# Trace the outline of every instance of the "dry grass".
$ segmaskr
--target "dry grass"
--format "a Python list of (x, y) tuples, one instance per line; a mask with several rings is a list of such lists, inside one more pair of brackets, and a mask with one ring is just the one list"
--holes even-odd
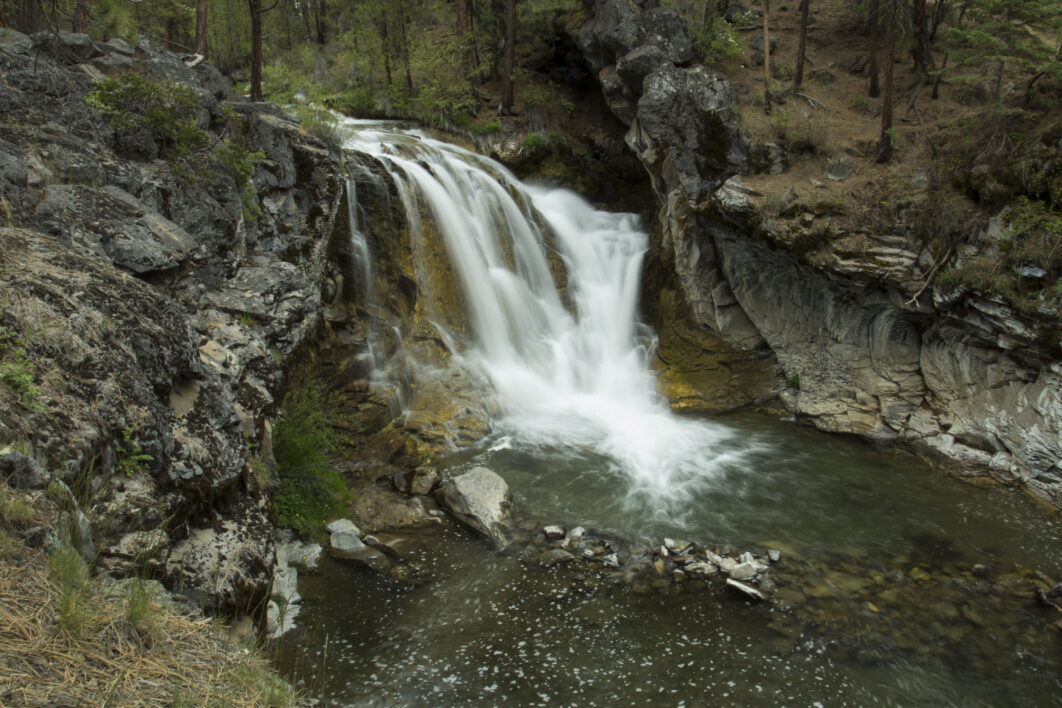
[(134, 593), (132, 600), (108, 600), (100, 593), (97, 580), (92, 582), (90, 591), (79, 598), (86, 623), (73, 633), (60, 619), (61, 588), (50, 571), (48, 555), (29, 549), (0, 527), (0, 637), (0, 706), (285, 706), (295, 704), (294, 690), (279, 678), (265, 660), (253, 652), (238, 646), (208, 619), (177, 616), (152, 603), (148, 606)]

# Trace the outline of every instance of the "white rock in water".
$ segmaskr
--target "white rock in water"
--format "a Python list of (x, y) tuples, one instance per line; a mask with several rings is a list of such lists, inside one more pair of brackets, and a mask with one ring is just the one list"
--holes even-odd
[(763, 601), (768, 598), (760, 591), (755, 588), (732, 578), (727, 578), (727, 586), (732, 587), (742, 592), (751, 598)]
[(781, 552), (776, 549), (768, 549), (768, 557), (771, 562), (779, 562), (781, 558)]
[(753, 563), (747, 562), (742, 562), (742, 563), (735, 565), (729, 572), (730, 577), (739, 580), (745, 580), (750, 579), (756, 576), (758, 572), (757, 566)]
[(614, 552), (603, 557), (603, 561), (605, 566), (612, 567), (618, 567), (619, 565), (618, 555)]
[(437, 500), (462, 522), (490, 538), (499, 550), (509, 546), (511, 534), (511, 516), (512, 497), (506, 482), (493, 471), (485, 467), (477, 467), (451, 478), (441, 485), (437, 494)]
[(563, 526), (555, 525), (550, 525), (543, 528), (543, 532), (547, 540), (557, 540), (563, 538), (565, 535), (565, 530)]
[(566, 539), (565, 538), (564, 546), (568, 548), (573, 548), (577, 546), (585, 533), (586, 529), (581, 526), (577, 526), (568, 532)]
[(332, 548), (341, 551), (356, 551), (365, 547), (365, 544), (361, 541), (359, 529), (348, 519), (339, 519), (328, 524), (327, 529), (331, 535), (331, 540), (330, 544)]
[(697, 562), (687, 565), (685, 569), (687, 573), (695, 574), (704, 576), (713, 575), (717, 573), (719, 569), (714, 563)]

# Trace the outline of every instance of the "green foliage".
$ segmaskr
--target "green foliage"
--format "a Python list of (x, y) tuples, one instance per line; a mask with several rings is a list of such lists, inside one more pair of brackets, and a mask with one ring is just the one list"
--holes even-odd
[(531, 151), (548, 146), (546, 138), (536, 133), (531, 133), (526, 136), (522, 143), (523, 150)]
[(675, 9), (685, 21), (695, 47), (704, 60), (709, 65), (725, 62), (745, 53), (747, 47), (741, 34), (722, 15), (723, 8), (720, 3), (701, 0), (666, 0), (661, 4)]
[(274, 520), (278, 525), (291, 528), (302, 535), (321, 535), (326, 521), (340, 514), (348, 500), (348, 494), (343, 476), (331, 464), (331, 454), (336, 446), (336, 437), (332, 427), (334, 416), (332, 405), (319, 385), (311, 385), (287, 395), (284, 402), (285, 415), (276, 428), (274, 435), (274, 454), (278, 465), (279, 485), (274, 495), (273, 506)]
[(90, 598), (90, 576), (88, 567), (75, 548), (68, 543), (60, 543), (52, 553), (49, 564), (51, 573), (58, 595), (60, 625), (72, 638), (79, 639), (85, 636), (91, 627), (93, 614), (89, 606)]
[(1002, 80), (1004, 69), (1009, 67), (1030, 76), (1040, 72), (1062, 79), (1062, 56), (1049, 41), (1049, 37), (1057, 38), (1062, 30), (1062, 5), (1055, 0), (971, 0), (966, 6), (965, 22), (961, 25), (948, 28), (947, 36), (949, 50), (956, 60), (957, 65), (966, 68), (970, 72), (958, 78), (968, 81), (994, 80), (994, 94), (997, 105), (1002, 102)]
[(208, 148), (211, 142), (210, 135), (195, 124), (194, 117), (197, 113), (199, 100), (195, 92), (185, 85), (156, 83), (138, 75), (130, 73), (117, 78), (107, 78), (99, 81), (86, 97), (86, 102), (100, 113), (116, 131), (131, 132), (147, 129), (160, 147), (161, 155), (174, 164), (183, 166), (189, 157)]
[(150, 629), (151, 621), (153, 617), (153, 599), (152, 586), (141, 578), (132, 578), (128, 585), (128, 592), (126, 616), (131, 625), (140, 630)]
[[(0, 323), (0, 380), (15, 394), (19, 404), (29, 408), (36, 408), (39, 391), (34, 376), (35, 366), (27, 352), (24, 339), (4, 325)], [(0, 302), (0, 315), (6, 308)]]
[(0, 484), (0, 521), (9, 528), (22, 528), (28, 525), (33, 517), (33, 507), (27, 500), (5, 484)]
[[(255, 189), (250, 179), (255, 163), (265, 158), (261, 152), (252, 152), (244, 145), (225, 136), (217, 137), (198, 126), (195, 121), (199, 106), (199, 97), (187, 85), (164, 82), (154, 82), (136, 74), (125, 74), (117, 78), (108, 78), (98, 82), (86, 98), (86, 102), (103, 116), (116, 131), (125, 132), (147, 130), (160, 148), (160, 155), (168, 161), (175, 174), (191, 182), (213, 182), (218, 172), (231, 176), (240, 192), (245, 218), (254, 219), (260, 215)], [(240, 127), (241, 119), (230, 109), (225, 115), (230, 123)]]
[(118, 445), (118, 459), (116, 467), (118, 471), (130, 477), (144, 470), (147, 463), (153, 460), (152, 456), (143, 452), (138, 440), (133, 437), (138, 428), (131, 424), (122, 431), (122, 443)]
[(849, 106), (852, 110), (869, 115), (873, 110), (871, 103), (861, 92), (853, 95), (849, 101)]
[(468, 130), (475, 135), (485, 135), (500, 132), (502, 129), (502, 124), (500, 120), (495, 119), (486, 123), (480, 124), (473, 124), (468, 126)]

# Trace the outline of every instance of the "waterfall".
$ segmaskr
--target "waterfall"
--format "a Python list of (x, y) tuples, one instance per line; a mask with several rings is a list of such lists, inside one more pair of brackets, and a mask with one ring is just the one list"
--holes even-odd
[(357, 191), (357, 181), (352, 177), (348, 177), (346, 181), (348, 224), (350, 235), (350, 272), (352, 280), (352, 291), (356, 296), (356, 301), (361, 304), (367, 303), (371, 296), (373, 285), (371, 256), (366, 236), (362, 230), (358, 212)]
[[(627, 480), (635, 497), (663, 502), (685, 499), (695, 488), (711, 481), (742, 455), (731, 445), (720, 445), (733, 436), (726, 426), (676, 417), (659, 397), (648, 363), (654, 341), (637, 317), (640, 271), (648, 240), (635, 215), (601, 212), (570, 191), (524, 185), (495, 161), (422, 134), (354, 120), (345, 148), (370, 155), (386, 167), (401, 195), (410, 229), (418, 230), (425, 215), (433, 220), (445, 244), (461, 288), (473, 337), (458, 354), (493, 384), (503, 413), (494, 425), (508, 436), (499, 444), (554, 449), (592, 450), (609, 460), (609, 467)], [(562, 293), (554, 279), (557, 258), (563, 266)], [(441, 333), (447, 343), (461, 340), (452, 332)]]

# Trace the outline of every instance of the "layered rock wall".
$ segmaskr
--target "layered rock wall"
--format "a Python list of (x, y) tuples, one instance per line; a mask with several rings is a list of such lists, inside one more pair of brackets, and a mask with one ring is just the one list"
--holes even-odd
[(825, 430), (863, 434), (880, 440), (902, 441), (952, 463), (959, 474), (988, 474), (1002, 481), (1024, 483), (1038, 495), (1062, 506), (1062, 361), (1057, 320), (1022, 318), (996, 296), (922, 286), (933, 274), (924, 252), (912, 252), (904, 235), (859, 234), (850, 239), (821, 239), (808, 249), (792, 248), (756, 210), (738, 176), (747, 170), (747, 143), (726, 78), (696, 63), (686, 31), (678, 17), (650, 0), (585, 0), (593, 14), (572, 35), (599, 79), (612, 112), (630, 127), (625, 140), (650, 174), (660, 205), (654, 243), (678, 283), (696, 325), (712, 330), (735, 348), (768, 354), (777, 362), (778, 396), (786, 407)]

